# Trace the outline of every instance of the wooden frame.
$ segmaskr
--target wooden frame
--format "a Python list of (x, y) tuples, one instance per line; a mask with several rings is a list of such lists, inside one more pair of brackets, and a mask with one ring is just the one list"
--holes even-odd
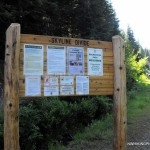
[[(44, 83), (43, 78), (44, 80), (44, 75), (47, 75), (46, 69), (47, 65), (47, 49), (46, 49), (48, 45), (70, 46), (75, 46), (84, 47), (84, 67), (85, 73), (87, 76), (87, 49), (88, 47), (99, 48), (103, 49), (103, 57), (104, 75), (102, 76), (89, 76), (90, 80), (90, 90), (89, 95), (113, 95), (114, 85), (114, 79), (113, 81), (114, 75), (114, 69), (113, 64), (114, 66), (113, 57), (113, 49), (112, 42), (100, 41), (92, 40), (88, 40), (72, 38), (56, 37), (52, 36), (32, 35), (25, 34), (21, 34), (20, 47), (19, 71), (20, 73), (19, 79), (20, 87), (20, 97), (24, 97), (25, 95), (25, 77), (23, 73), (23, 59), (24, 57), (23, 52), (24, 44), (42, 44), (44, 47), (44, 74), (41, 79), (41, 83)], [(44, 89), (42, 85), (42, 95), (40, 96), (44, 96)], [(76, 96), (76, 94), (75, 94), (71, 96)]]
[[(4, 149), (6, 150), (10, 149), (11, 150), (19, 150), (19, 97), (24, 96), (24, 86), (23, 63), (23, 44), (31, 43), (38, 44), (44, 44), (44, 51), (46, 46), (52, 44), (56, 45), (75, 46), (82, 46), (86, 49), (87, 47), (98, 48), (103, 49), (104, 61), (104, 76), (98, 77), (90, 77), (90, 83), (93, 87), (91, 91), (90, 90), (90, 95), (114, 95), (114, 150), (125, 150), (126, 148), (126, 87), (126, 81), (125, 74), (126, 76), (125, 63), (125, 53), (124, 42), (119, 36), (115, 36), (112, 38), (112, 42), (101, 41), (80, 39), (67, 38), (46, 36), (36, 35), (30, 35), (20, 34), (20, 25), (12, 23), (7, 30), (6, 35), (6, 41), (5, 64), (5, 74), (4, 81), (5, 91), (4, 98), (5, 102), (4, 107)], [(85, 71), (87, 67), (87, 64), (85, 64)], [(46, 69), (44, 67), (44, 74)], [(83, 54), (86, 56), (86, 52)]]

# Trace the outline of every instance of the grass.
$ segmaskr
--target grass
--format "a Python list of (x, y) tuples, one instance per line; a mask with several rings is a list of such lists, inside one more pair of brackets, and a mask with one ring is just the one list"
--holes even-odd
[(60, 143), (57, 143), (53, 144), (49, 144), (48, 149), (49, 150), (65, 150), (66, 148), (62, 145)]
[(83, 132), (78, 132), (74, 137), (74, 141), (73, 141), (68, 145), (66, 149), (69, 150), (86, 149), (92, 149), (100, 143), (99, 141), (101, 141), (105, 143), (105, 141), (112, 141), (113, 139), (113, 119), (112, 115), (108, 114), (106, 117), (101, 120), (95, 121), (94, 120), (88, 128), (87, 126)]
[[(127, 114), (128, 118), (132, 118), (141, 114), (146, 108), (150, 108), (150, 84), (139, 84), (137, 90), (134, 90), (128, 93), (127, 97), (128, 101), (127, 108)], [(107, 132), (110, 130), (112, 130), (113, 124), (113, 119), (112, 115), (108, 115), (102, 120), (95, 121), (88, 127), (87, 127), (83, 133), (77, 133), (74, 138), (76, 140), (82, 140), (86, 139), (88, 140), (98, 136), (99, 134), (99, 138), (105, 139), (106, 138), (108, 139), (111, 134), (110, 135), (110, 131), (108, 135)]]
[(150, 108), (150, 84), (148, 84), (144, 85), (142, 84), (138, 86), (139, 88), (135, 91), (131, 91), (128, 93), (128, 97), (127, 112), (128, 120), (130, 121), (142, 114), (143, 114), (144, 110), (148, 108)]
[(85, 128), (84, 132), (80, 132), (75, 135), (74, 138), (75, 141), (82, 141), (86, 140), (88, 141), (96, 139), (98, 140), (99, 139), (106, 139), (111, 138), (112, 134), (113, 120), (113, 119), (112, 115), (107, 115), (104, 119), (96, 121), (93, 121), (89, 127)]
[[(88, 127), (87, 126), (83, 132), (79, 132), (73, 137), (74, 139), (75, 140), (71, 142), (71, 145), (74, 145), (75, 149), (80, 148), (83, 146), (81, 145), (85, 145), (92, 141), (97, 140), (105, 140), (112, 141), (113, 139), (113, 118), (111, 114), (110, 114), (101, 120), (93, 121)], [(150, 109), (150, 80), (147, 80), (144, 84), (142, 83), (138, 84), (136, 89), (129, 92), (128, 91), (127, 97), (128, 101), (127, 106), (127, 117), (128, 122), (132, 121), (141, 115), (145, 110)], [(53, 149), (62, 150), (68, 149), (63, 146), (59, 145), (56, 147), (55, 147), (52, 145), (50, 149), (53, 150)]]
[[(112, 115), (108, 114), (106, 117), (101, 120), (95, 121), (92, 122), (89, 126), (85, 128), (83, 132), (77, 132), (74, 137), (74, 139), (71, 143), (71, 144), (76, 146), (75, 150), (76, 149), (80, 149), (84, 143), (85, 145), (91, 141), (98, 140), (112, 140), (113, 134), (113, 119)], [(55, 145), (51, 144), (49, 146), (49, 150), (65, 150), (69, 148), (65, 147), (59, 143)]]
[[(112, 115), (107, 115), (103, 120), (95, 121), (81, 133), (77, 133), (74, 137), (74, 143), (81, 145), (81, 144), (86, 143), (93, 140), (103, 140), (107, 139), (108, 140), (112, 140), (113, 138), (113, 119)], [(132, 119), (132, 121), (142, 114), (147, 108), (150, 108), (150, 83), (149, 85), (150, 81), (147, 81), (147, 84), (140, 84), (136, 86), (139, 87), (135, 90), (129, 92), (127, 96), (128, 97), (127, 112), (128, 120), (131, 121)]]

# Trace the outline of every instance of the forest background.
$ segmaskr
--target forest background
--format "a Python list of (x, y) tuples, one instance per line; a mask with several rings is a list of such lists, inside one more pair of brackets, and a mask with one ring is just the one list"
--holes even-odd
[[(127, 78), (127, 91), (137, 90), (138, 86), (138, 83), (146, 81), (148, 77), (147, 75), (150, 71), (150, 51), (147, 49), (143, 49), (141, 44), (136, 41), (132, 29), (128, 26), (127, 32), (119, 29), (119, 21), (111, 4), (105, 0), (37, 0), (1, 0), (0, 3), (0, 82), (3, 86), (4, 78), (4, 72), (5, 46), (5, 32), (11, 23), (20, 23), (21, 27), (21, 33), (42, 35), (59, 36), (77, 38), (91, 39), (105, 41), (112, 41), (112, 36), (119, 35), (123, 38), (126, 44), (126, 56)], [(81, 131), (85, 127), (92, 123), (93, 120), (98, 120), (102, 118), (107, 114), (112, 112), (112, 97), (92, 96), (94, 97), (86, 97), (54, 98), (43, 98), (43, 101), (34, 101), (36, 100), (26, 101), (22, 100), (20, 103), (20, 143), (21, 149), (35, 149), (39, 148), (44, 149), (48, 149), (50, 142), (54, 144), (59, 143), (66, 145), (69, 141), (73, 140), (73, 136), (77, 131)], [(3, 149), (3, 108), (0, 114), (0, 149)]]

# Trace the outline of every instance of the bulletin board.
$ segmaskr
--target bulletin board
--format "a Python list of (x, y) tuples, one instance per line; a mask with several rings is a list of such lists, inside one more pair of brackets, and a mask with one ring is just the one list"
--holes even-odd
[(114, 97), (113, 101), (114, 111), (114, 149), (120, 150), (120, 148), (126, 149), (126, 134), (127, 120), (126, 105), (127, 101), (126, 97), (126, 78), (125, 43), (121, 37), (117, 35), (112, 37), (112, 42), (99, 41), (93, 40), (59, 37), (36, 35), (32, 35), (20, 34), (20, 24), (12, 23), (6, 31), (6, 42), (4, 72), (5, 72), (4, 81), (4, 134), (4, 150), (12, 149), (15, 150), (20, 150), (19, 141), (19, 100), (21, 96), (27, 99), (47, 96), (64, 96), (97, 95), (113, 95)]
[(69, 96), (92, 95), (113, 95), (114, 89), (114, 68), (113, 47), (112, 42), (108, 42), (95, 40), (82, 39), (63, 37), (45, 36), (37, 35), (21, 34), (20, 44), (19, 65), (19, 97), (29, 97), (36, 96), (34, 97), (49, 96)]

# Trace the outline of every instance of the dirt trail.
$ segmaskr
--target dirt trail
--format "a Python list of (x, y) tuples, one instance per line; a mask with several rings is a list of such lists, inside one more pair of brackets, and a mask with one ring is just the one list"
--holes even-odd
[[(127, 128), (127, 150), (150, 150), (150, 109), (146, 108), (148, 109), (144, 110), (144, 113), (128, 123)], [(85, 142), (75, 145), (77, 144), (70, 145), (72, 146), (69, 148), (67, 149), (72, 150), (113, 150), (113, 145), (112, 147), (113, 141), (113, 139), (108, 141), (109, 140), (96, 139), (92, 141), (89, 141)]]
[[(150, 104), (148, 103), (147, 107), (143, 109), (143, 112), (137, 116), (137, 115), (132, 119), (127, 119), (127, 150), (150, 150)], [(113, 136), (112, 138), (108, 140), (104, 139), (96, 139), (96, 138), (91, 141), (84, 141), (80, 143), (73, 143), (69, 146), (67, 150), (113, 150)], [(149, 88), (145, 95), (149, 100), (150, 96), (150, 89)]]
[(127, 133), (127, 150), (150, 150), (150, 109), (146, 108), (148, 109), (143, 111), (145, 112), (139, 117), (132, 122), (128, 124)]

